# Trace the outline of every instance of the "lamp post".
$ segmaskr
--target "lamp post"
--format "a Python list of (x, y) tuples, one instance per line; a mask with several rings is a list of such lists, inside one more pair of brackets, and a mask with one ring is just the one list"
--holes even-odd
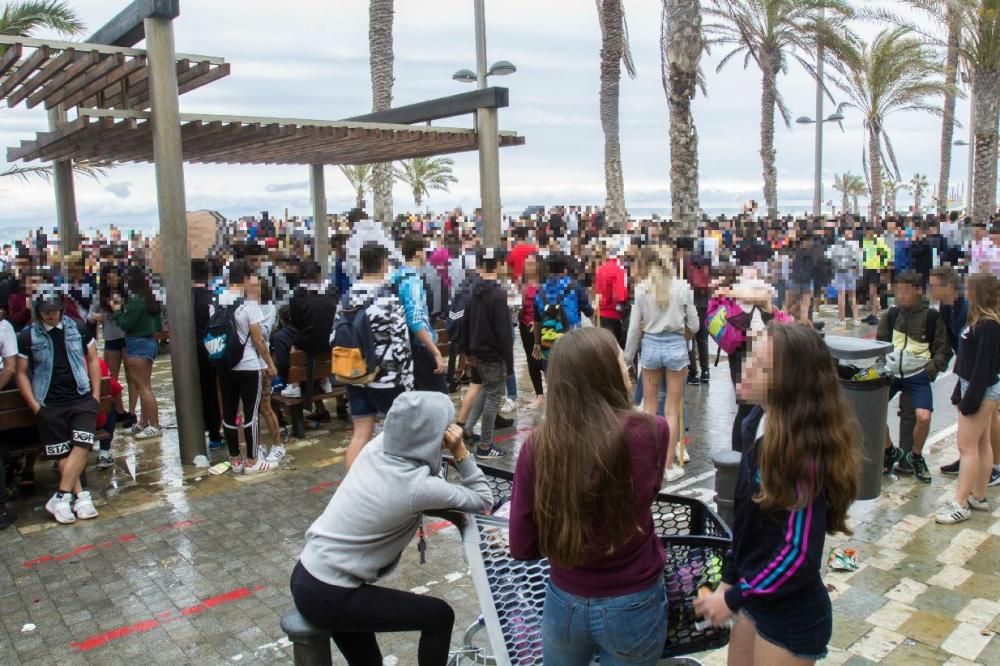
[[(830, 122), (840, 123), (845, 119), (838, 106), (837, 111), (818, 123), (813, 119), (803, 115), (795, 120), (797, 124), (817, 124), (815, 150), (813, 211), (814, 217), (820, 217), (822, 213), (822, 199), (823, 195), (822, 168), (823, 124)], [(822, 117), (822, 87), (818, 85), (817, 98), (817, 118)]]
[[(499, 177), (499, 146), (498, 113), (497, 108), (481, 108), (477, 110), (475, 126), (477, 137), (479, 157), (481, 206), (483, 218), (483, 241), (486, 247), (499, 247), (500, 241), (501, 211)], [(499, 61), (487, 70), (486, 61), (486, 45), (485, 0), (474, 0), (475, 17), (476, 69), (475, 73), (467, 69), (460, 70), (453, 75), (454, 80), (467, 83), (475, 82), (480, 90), (487, 87), (487, 77), (493, 75), (506, 75), (516, 72), (516, 67), (508, 61)]]

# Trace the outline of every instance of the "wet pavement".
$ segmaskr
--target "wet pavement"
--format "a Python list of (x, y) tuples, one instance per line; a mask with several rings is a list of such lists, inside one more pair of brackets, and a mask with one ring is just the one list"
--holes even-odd
[[(306, 439), (291, 441), (287, 463), (279, 471), (255, 477), (210, 476), (206, 470), (180, 466), (170, 398), (169, 358), (161, 355), (154, 374), (165, 431), (161, 442), (137, 443), (120, 434), (113, 444), (116, 466), (107, 471), (87, 470), (100, 518), (70, 526), (57, 526), (42, 507), (55, 480), (44, 463), (37, 465), (38, 494), (16, 500), (21, 518), (16, 527), (0, 532), (0, 664), (117, 664), (139, 659), (158, 664), (291, 663), (291, 649), (279, 626), (280, 615), (291, 606), (287, 579), (301, 548), (304, 531), (325, 506), (344, 474), (343, 457), (350, 425), (338, 419), (308, 431)], [(1000, 510), (975, 512), (971, 521), (952, 527), (934, 525), (931, 515), (950, 493), (955, 479), (938, 475), (935, 467), (954, 458), (954, 409), (946, 402), (955, 378), (944, 377), (934, 389), (939, 406), (928, 451), (935, 477), (929, 486), (906, 478), (887, 481), (878, 500), (857, 503), (852, 511), (856, 535), (828, 539), (828, 547), (844, 544), (859, 551), (859, 571), (826, 573), (834, 601), (834, 632), (828, 664), (1000, 664)], [(480, 615), (456, 529), (445, 523), (430, 523), (426, 564), (420, 564), (415, 541), (386, 585), (445, 598), (456, 611), (454, 646), (458, 649), (464, 629)], [(709, 452), (728, 448), (734, 408), (727, 367), (723, 359), (708, 386), (688, 387), (686, 401), (691, 456), (686, 476), (668, 489), (711, 502), (714, 481)], [(383, 651), (402, 664), (415, 664), (415, 634), (380, 636)], [(502, 433), (501, 445), (514, 453), (539, 415), (521, 404), (516, 429)], [(532, 397), (526, 373), (519, 373), (521, 403)], [(698, 656), (707, 664), (723, 664), (725, 650)], [(873, 329), (862, 327), (849, 333), (864, 335)], [(225, 454), (212, 451), (213, 462)]]

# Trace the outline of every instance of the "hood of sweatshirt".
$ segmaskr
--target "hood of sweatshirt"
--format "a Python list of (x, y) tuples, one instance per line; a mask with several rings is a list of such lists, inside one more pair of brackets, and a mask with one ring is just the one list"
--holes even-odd
[(383, 437), (384, 455), (428, 466), (432, 475), (438, 476), (441, 467), (442, 441), (448, 426), (454, 422), (455, 410), (450, 398), (443, 394), (435, 392), (411, 391), (402, 394), (396, 398), (385, 419)]

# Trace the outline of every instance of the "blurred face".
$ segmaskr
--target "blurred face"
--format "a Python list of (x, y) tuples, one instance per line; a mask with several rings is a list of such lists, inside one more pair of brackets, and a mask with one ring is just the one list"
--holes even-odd
[(530, 280), (536, 280), (538, 276), (538, 270), (539, 268), (537, 255), (529, 255), (524, 262), (523, 274), (525, 279)]
[(51, 311), (45, 311), (40, 313), (42, 321), (46, 326), (55, 327), (61, 321), (62, 313), (60, 310), (53, 310)]
[(259, 277), (255, 274), (251, 274), (246, 278), (244, 285), (245, 291), (248, 297), (255, 300), (259, 300), (261, 293), (261, 285)]
[(954, 287), (935, 276), (929, 277), (929, 292), (932, 300), (946, 302), (951, 301), (954, 297), (955, 292)]
[(897, 283), (894, 287), (894, 293), (897, 305), (904, 307), (911, 307), (915, 305), (921, 291), (915, 286), (901, 283)]
[(744, 402), (760, 405), (766, 404), (769, 389), (773, 380), (773, 340), (765, 333), (760, 333), (750, 340), (751, 350), (743, 367), (742, 378), (736, 389), (739, 396)]

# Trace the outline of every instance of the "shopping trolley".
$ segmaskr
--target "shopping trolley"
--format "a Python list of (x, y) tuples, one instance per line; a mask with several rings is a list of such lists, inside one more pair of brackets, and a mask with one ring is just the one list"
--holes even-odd
[[(505, 666), (540, 665), (542, 656), (541, 618), (549, 569), (548, 560), (521, 561), (511, 558), (508, 543), (508, 524), (502, 509), (511, 496), (513, 474), (508, 470), (480, 464), (494, 493), (495, 509), (493, 516), (467, 515), (460, 525), (465, 553), (476, 593), (481, 605), (482, 615), (465, 633), (463, 648), (453, 659), (452, 664), (470, 663)], [(721, 647), (729, 641), (728, 628), (699, 628), (693, 606), (698, 587), (706, 582), (717, 582), (721, 577), (723, 563), (731, 543), (731, 534), (728, 528), (708, 506), (695, 499), (660, 493), (653, 505), (654, 522), (666, 554), (664, 573), (668, 600), (668, 635), (663, 654), (664, 659), (675, 659), (685, 655)], [(485, 630), (491, 655), (487, 655), (480, 635)]]

